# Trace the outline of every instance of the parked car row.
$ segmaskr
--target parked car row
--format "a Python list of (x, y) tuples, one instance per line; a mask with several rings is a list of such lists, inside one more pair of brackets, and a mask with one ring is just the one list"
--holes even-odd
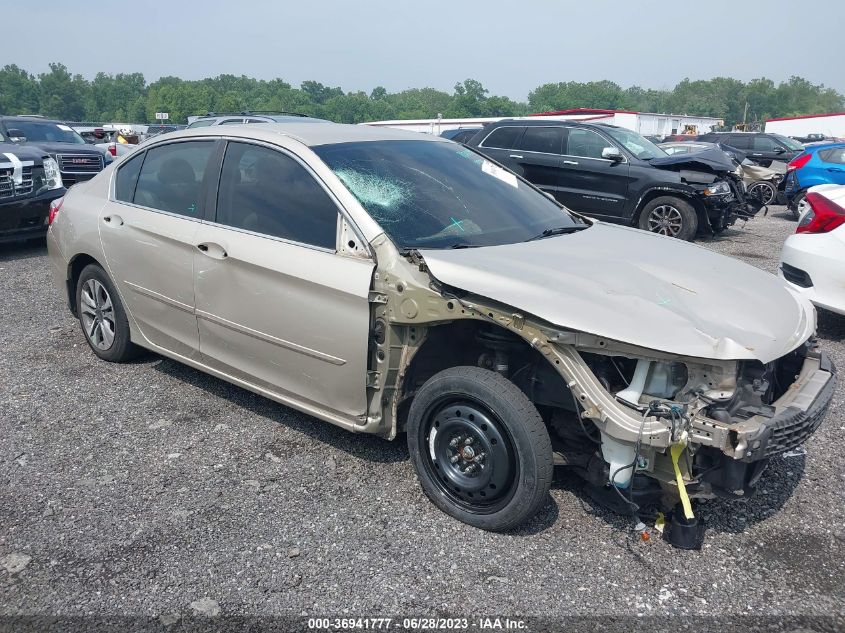
[[(814, 342), (815, 316), (810, 300), (762, 270), (663, 235), (687, 236), (697, 220), (721, 227), (746, 209), (739, 180), (723, 151), (671, 156), (627, 130), (583, 124), (505, 121), (485, 129), (465, 147), (437, 137), (391, 129), (315, 122), (194, 128), (154, 139), (54, 203), (47, 243), (56, 288), (78, 320), (93, 355), (121, 363), (146, 348), (350, 430), (393, 438), (405, 432), (412, 462), (426, 495), (442, 510), (468, 524), (490, 530), (508, 530), (530, 519), (545, 504), (555, 465), (579, 474), (594, 494), (635, 517), (672, 511), (672, 543), (684, 547), (701, 545), (696, 500), (751, 494), (771, 459), (804, 443), (820, 424), (834, 395), (834, 367)], [(657, 235), (592, 219), (596, 214), (630, 224), (638, 211), (656, 222), (681, 220), (681, 229)], [(571, 201), (589, 209), (585, 216), (560, 204)], [(614, 195), (595, 182), (613, 181)], [(573, 173), (576, 187), (560, 175)]]

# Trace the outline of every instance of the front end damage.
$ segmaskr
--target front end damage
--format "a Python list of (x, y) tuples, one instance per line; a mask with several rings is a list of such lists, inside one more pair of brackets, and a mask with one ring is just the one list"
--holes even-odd
[(711, 231), (717, 233), (733, 225), (738, 220), (746, 221), (753, 218), (764, 205), (760, 197), (748, 193), (740, 177), (732, 172), (725, 172), (718, 175), (692, 171), (681, 171), (681, 180), (693, 189), (696, 195), (696, 200), (703, 210)]
[(555, 464), (575, 470), (600, 496), (625, 500), (617, 510), (665, 511), (689, 500), (751, 495), (770, 458), (802, 445), (819, 426), (832, 399), (835, 383), (833, 365), (807, 336), (784, 355), (766, 363), (755, 360), (711, 360), (651, 350), (595, 335), (561, 328), (497, 302), (440, 283), (429, 275), (425, 260), (416, 252), (395, 257), (384, 242), (374, 241), (380, 264), (371, 298), (372, 314), (371, 370), (368, 374), (370, 411), (365, 430), (392, 438), (402, 430), (409, 405), (418, 389), (430, 376), (448, 366), (473, 365), (496, 371), (518, 386), (537, 407), (552, 437)]
[(657, 168), (677, 172), (682, 182), (690, 187), (695, 193), (695, 199), (712, 232), (718, 232), (734, 224), (737, 219), (748, 220), (754, 217), (764, 205), (761, 194), (747, 191), (742, 179), (742, 173), (738, 165), (727, 153), (716, 147), (699, 152), (674, 155), (652, 160), (651, 165)]

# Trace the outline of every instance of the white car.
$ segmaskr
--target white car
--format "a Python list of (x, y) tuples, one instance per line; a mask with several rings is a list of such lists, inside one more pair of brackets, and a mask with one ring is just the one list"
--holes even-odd
[(845, 186), (829, 184), (810, 188), (799, 209), (800, 217), (796, 233), (787, 239), (782, 249), (779, 275), (818, 307), (845, 315), (845, 216)]

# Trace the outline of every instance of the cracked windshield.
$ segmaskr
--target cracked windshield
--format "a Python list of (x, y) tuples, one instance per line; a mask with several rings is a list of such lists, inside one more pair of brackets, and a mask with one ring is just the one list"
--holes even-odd
[(471, 150), (448, 143), (410, 140), (334, 144), (313, 148), (400, 248), (458, 248), (495, 245), (519, 242), (546, 236), (585, 224), (509, 172)]

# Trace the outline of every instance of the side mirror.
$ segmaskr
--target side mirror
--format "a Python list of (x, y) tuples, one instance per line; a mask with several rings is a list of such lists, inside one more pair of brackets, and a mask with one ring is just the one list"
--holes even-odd
[(775, 148), (774, 151), (777, 154), (781, 154), (785, 152), (786, 150), (782, 147), (779, 146)]
[(25, 134), (22, 130), (18, 129), (8, 129), (8, 136), (12, 142), (24, 142), (27, 140)]
[(623, 157), (619, 149), (615, 147), (605, 147), (602, 151), (602, 158), (608, 160), (615, 162), (619, 162), (623, 160)]

